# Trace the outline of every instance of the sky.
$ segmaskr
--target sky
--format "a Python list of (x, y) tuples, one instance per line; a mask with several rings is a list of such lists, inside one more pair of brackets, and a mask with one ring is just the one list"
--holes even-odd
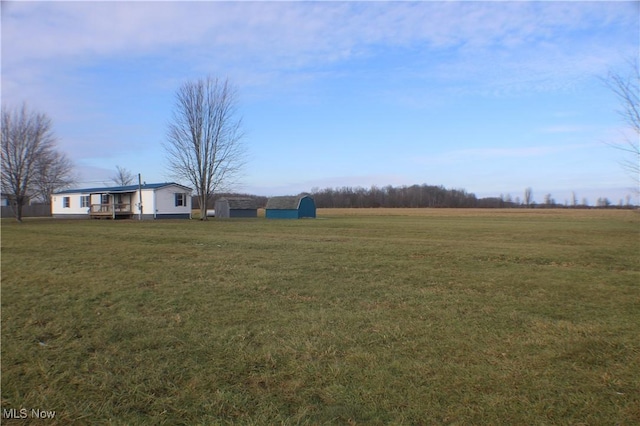
[(59, 149), (74, 161), (79, 188), (107, 185), (118, 164), (150, 182), (174, 181), (163, 145), (174, 108), (176, 91), (184, 83), (209, 76), (227, 79), (238, 89), (238, 113), (243, 122), (246, 163), (234, 191), (270, 196), (295, 194), (316, 188), (426, 184), (466, 190), (480, 197), (507, 195), (523, 198), (524, 188), (532, 188), (535, 202), (542, 202), (546, 193), (562, 204), (574, 195), (594, 205), (598, 197), (607, 197), (615, 204), (629, 195), (638, 202), (633, 180), (620, 165), (625, 155), (611, 146), (630, 136), (619, 114), (620, 102), (601, 80), (610, 72), (629, 73), (629, 61), (638, 61), (640, 38), (640, 2), (455, 2), (209, 2), (147, 1), (1, 2), (1, 105), (12, 108), (23, 104), (52, 118)]

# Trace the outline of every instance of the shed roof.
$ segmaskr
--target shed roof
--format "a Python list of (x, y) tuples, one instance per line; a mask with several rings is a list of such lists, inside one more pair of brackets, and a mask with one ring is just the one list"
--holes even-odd
[(234, 210), (253, 210), (257, 209), (257, 203), (255, 199), (251, 198), (221, 198), (217, 201), (225, 201), (228, 203), (229, 209)]
[(266, 209), (281, 210), (295, 210), (299, 208), (300, 202), (303, 198), (307, 197), (311, 198), (307, 195), (301, 195), (299, 196), (285, 196), (271, 197), (267, 202)]
[[(56, 192), (56, 194), (86, 193), (120, 193), (133, 192), (138, 191), (139, 185), (134, 185), (122, 186), (104, 187), (86, 188), (76, 189), (72, 189)], [(159, 189), (168, 186), (174, 185), (182, 188), (189, 191), (192, 191), (192, 189), (182, 185), (176, 183), (170, 182), (165, 183), (152, 183), (150, 184), (146, 183), (142, 185), (142, 189)]]

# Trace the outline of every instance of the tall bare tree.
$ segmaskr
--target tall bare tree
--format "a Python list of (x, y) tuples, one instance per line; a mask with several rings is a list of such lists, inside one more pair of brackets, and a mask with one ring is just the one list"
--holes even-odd
[(630, 129), (632, 134), (632, 137), (625, 137), (623, 141), (618, 143), (610, 143), (609, 145), (621, 151), (625, 154), (625, 159), (621, 162), (622, 168), (629, 173), (634, 181), (636, 193), (640, 191), (640, 67), (637, 60), (629, 60), (631, 72), (626, 75), (614, 72), (610, 72), (605, 80), (606, 84), (618, 98), (620, 102), (620, 108), (618, 112)]
[(73, 172), (73, 163), (65, 154), (54, 150), (51, 150), (42, 154), (38, 159), (36, 165), (36, 173), (33, 186), (35, 195), (48, 205), (51, 201), (51, 196), (55, 191), (70, 187), (76, 182), (76, 178)]
[(572, 196), (571, 205), (572, 207), (576, 207), (578, 205), (578, 201), (577, 196), (575, 192), (576, 191), (572, 191)]
[(533, 200), (532, 196), (533, 192), (531, 187), (526, 187), (524, 193), (524, 203), (526, 207), (530, 207), (531, 204)]
[(1, 183), (2, 191), (9, 196), (17, 220), (21, 223), (23, 207), (35, 193), (35, 189), (39, 165), (54, 152), (55, 139), (50, 118), (44, 114), (28, 110), (25, 103), (22, 107), (11, 110), (3, 106), (1, 113), (1, 152), (2, 158)]
[(119, 186), (127, 186), (133, 184), (135, 178), (133, 173), (129, 170), (118, 165), (116, 167), (116, 174), (110, 178), (112, 182)]
[(172, 120), (169, 125), (165, 146), (171, 172), (178, 180), (190, 182), (196, 189), (200, 204), (201, 220), (207, 220), (206, 210), (208, 202), (214, 192), (227, 189), (234, 183), (244, 163), (244, 146), (242, 142), (242, 120), (237, 111), (237, 91), (227, 80), (221, 81), (216, 78), (210, 77), (184, 83), (176, 93), (175, 105)]

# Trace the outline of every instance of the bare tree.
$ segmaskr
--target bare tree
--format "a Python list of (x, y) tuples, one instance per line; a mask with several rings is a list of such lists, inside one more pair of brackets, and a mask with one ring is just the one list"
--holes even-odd
[(547, 207), (551, 207), (555, 205), (555, 201), (550, 193), (544, 195), (544, 203)]
[(577, 196), (575, 192), (576, 191), (572, 191), (572, 196), (571, 205), (572, 207), (576, 207), (578, 205), (578, 201)]
[(8, 194), (17, 220), (21, 223), (23, 206), (35, 195), (35, 184), (37, 177), (39, 164), (54, 152), (55, 139), (52, 130), (52, 124), (50, 118), (44, 114), (31, 111), (30, 112), (24, 103), (21, 108), (13, 110), (2, 107), (1, 118), (2, 169), (1, 173), (2, 179), (1, 186), (4, 193)]
[(237, 112), (237, 92), (228, 80), (223, 81), (209, 77), (187, 82), (178, 89), (172, 120), (168, 128), (167, 141), (164, 146), (168, 156), (170, 171), (178, 180), (190, 182), (196, 189), (200, 204), (201, 220), (207, 220), (206, 210), (208, 202), (214, 192), (227, 189), (234, 183), (244, 162), (244, 147), (242, 142), (243, 133), (241, 127), (242, 121)]
[(116, 167), (116, 174), (110, 178), (116, 185), (121, 186), (127, 186), (133, 184), (135, 178), (133, 173), (129, 170), (118, 165)]
[(524, 192), (524, 202), (525, 206), (529, 207), (531, 205), (532, 201), (532, 193), (533, 195), (532, 189), (531, 187), (527, 187)]
[(603, 207), (605, 208), (610, 206), (611, 204), (610, 200), (606, 197), (602, 198), (602, 197), (597, 199), (596, 204), (597, 207)]
[(625, 122), (630, 128), (633, 135), (630, 137), (624, 137), (624, 141), (617, 143), (609, 143), (609, 145), (621, 151), (626, 155), (626, 159), (621, 162), (622, 167), (629, 173), (634, 181), (636, 192), (640, 191), (640, 67), (637, 61), (629, 60), (631, 73), (626, 75), (610, 72), (605, 80), (607, 85), (619, 99), (621, 105), (618, 112)]
[(76, 179), (73, 173), (73, 164), (69, 158), (63, 153), (51, 150), (42, 154), (38, 159), (36, 165), (36, 173), (33, 186), (36, 196), (48, 205), (51, 201), (51, 195), (56, 191), (67, 188), (74, 184)]

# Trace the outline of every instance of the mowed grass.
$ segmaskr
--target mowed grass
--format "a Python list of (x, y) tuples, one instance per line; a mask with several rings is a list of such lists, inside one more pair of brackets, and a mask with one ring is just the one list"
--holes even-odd
[(375, 209), (371, 210), (319, 210), (318, 219), (296, 221), (255, 219), (159, 222), (28, 220), (23, 224), (2, 221), (2, 409), (55, 410), (56, 418), (48, 424), (408, 424), (616, 424), (640, 424), (640, 213), (629, 211)]

